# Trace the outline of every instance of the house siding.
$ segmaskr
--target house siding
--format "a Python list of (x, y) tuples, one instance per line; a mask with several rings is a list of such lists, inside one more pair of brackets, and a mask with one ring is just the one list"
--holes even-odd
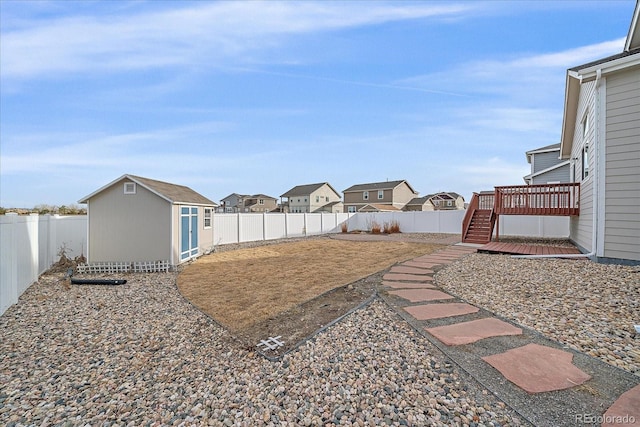
[[(311, 193), (309, 200), (310, 200), (310, 212), (314, 212), (320, 209), (329, 203), (341, 201), (340, 195), (337, 194), (326, 184)], [(318, 197), (320, 201), (316, 202), (316, 197)]]
[(550, 152), (538, 153), (533, 154), (533, 169), (532, 173), (536, 173), (549, 168), (563, 161), (559, 159), (559, 149)]
[[(171, 204), (140, 185), (136, 185), (136, 194), (124, 194), (123, 187), (125, 182), (133, 182), (128, 180), (121, 180), (89, 200), (89, 240), (88, 256), (90, 262), (142, 261), (163, 260), (170, 260), (171, 252), (170, 246), (171, 214)], [(128, 237), (125, 242), (112, 237), (116, 234)]]
[[(596, 118), (594, 114), (595, 108), (595, 81), (582, 83), (580, 89), (579, 102), (576, 119), (571, 157), (571, 181), (581, 183), (580, 194), (580, 216), (571, 217), (570, 226), (570, 237), (576, 245), (589, 252), (593, 251), (593, 221), (594, 217), (593, 206), (593, 178), (594, 164), (593, 159), (595, 130), (597, 126)], [(588, 143), (589, 170), (590, 174), (586, 179), (582, 180), (582, 150), (585, 142)], [(589, 116), (590, 127), (587, 135), (583, 135), (582, 123), (586, 112)]]
[(640, 261), (640, 203), (640, 68), (636, 68), (608, 76), (606, 80), (606, 111), (605, 184), (604, 257), (608, 258)]
[[(397, 208), (401, 209), (410, 201), (418, 195), (411, 190), (408, 185), (402, 184), (394, 189), (393, 198), (393, 206), (397, 207)], [(385, 202), (386, 200), (386, 191), (385, 193)], [(377, 201), (373, 203), (378, 203)]]
[(567, 165), (554, 169), (539, 175), (532, 178), (532, 184), (546, 184), (552, 182), (562, 182), (562, 183), (570, 181), (570, 169), (568, 165)]

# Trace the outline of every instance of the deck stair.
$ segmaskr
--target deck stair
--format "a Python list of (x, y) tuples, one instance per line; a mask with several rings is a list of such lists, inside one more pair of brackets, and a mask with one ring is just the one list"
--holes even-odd
[(473, 212), (470, 223), (463, 241), (467, 243), (485, 244), (491, 241), (492, 231), (493, 233), (492, 212), (493, 211), (484, 209), (478, 209)]

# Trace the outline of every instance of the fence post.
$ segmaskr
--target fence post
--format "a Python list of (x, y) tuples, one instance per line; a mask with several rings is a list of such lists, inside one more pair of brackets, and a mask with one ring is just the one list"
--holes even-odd
[(0, 313), (2, 313), (10, 306), (17, 302), (19, 296), (18, 293), (18, 271), (17, 258), (18, 256), (16, 248), (16, 231), (18, 216), (18, 214), (13, 212), (5, 214), (9, 220), (8, 245), (9, 251), (3, 251), (3, 255), (8, 252), (9, 270), (7, 277), (8, 283), (3, 283), (4, 293), (2, 302), (0, 305)]
[(48, 250), (46, 262), (47, 268), (54, 263), (54, 254), (56, 254), (57, 230), (58, 225), (59, 221), (58, 222), (59, 215), (48, 215), (48, 227), (49, 231), (48, 242)]
[(263, 212), (263, 213), (262, 229), (263, 241), (266, 240), (266, 212)]

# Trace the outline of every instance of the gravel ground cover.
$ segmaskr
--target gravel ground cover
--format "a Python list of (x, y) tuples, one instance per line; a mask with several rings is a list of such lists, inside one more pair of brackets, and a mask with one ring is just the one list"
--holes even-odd
[(472, 254), (442, 270), (436, 276), (437, 284), (448, 292), (519, 324), (533, 329), (558, 342), (562, 343), (575, 350), (597, 357), (610, 364), (640, 376), (640, 335), (635, 332), (634, 325), (640, 324), (640, 266), (605, 265), (583, 260), (557, 259), (523, 259), (500, 255)]
[(134, 426), (186, 425), (258, 426), (263, 425), (487, 425), (522, 425), (517, 416), (472, 379), (457, 371), (435, 348), (383, 303), (376, 301), (347, 317), (274, 363), (238, 345), (229, 334), (179, 295), (173, 273), (127, 275), (128, 284), (120, 286), (65, 285), (58, 274), (44, 276), (24, 293), (19, 302), (0, 317), (0, 424), (11, 426), (51, 425)]

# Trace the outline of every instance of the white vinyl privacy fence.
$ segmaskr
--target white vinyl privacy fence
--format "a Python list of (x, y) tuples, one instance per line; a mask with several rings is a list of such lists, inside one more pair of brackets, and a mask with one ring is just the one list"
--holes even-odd
[[(341, 232), (343, 223), (347, 224), (348, 231), (360, 230), (369, 231), (374, 223), (381, 226), (397, 222), (402, 233), (436, 233), (461, 234), (461, 227), (466, 211), (462, 210), (453, 211), (436, 211), (345, 213), (316, 213), (262, 214), (250, 213), (214, 214), (214, 245), (307, 236)], [(517, 216), (500, 216), (500, 236), (520, 236), (550, 238), (569, 238), (569, 217)]]
[[(445, 211), (414, 212), (345, 213), (264, 213), (214, 214), (214, 245), (309, 236), (341, 232), (343, 223), (347, 223), (348, 231), (360, 230), (368, 231), (375, 222), (381, 226), (397, 222), (402, 233), (439, 233), (460, 234), (465, 211)], [(73, 258), (82, 254), (86, 255), (87, 241), (87, 216), (29, 216), (5, 215), (0, 217), (0, 315), (10, 306), (17, 302), (19, 296), (45, 271), (58, 260), (60, 249), (65, 248), (67, 256)], [(500, 216), (500, 235), (557, 238), (569, 237), (569, 217), (510, 216)]]
[(31, 215), (27, 216), (12, 214), (0, 215), (0, 314), (17, 301), (26, 288), (36, 281), (39, 275), (43, 273), (59, 260), (60, 251), (64, 248), (66, 255), (71, 258), (85, 253), (87, 240), (87, 217), (83, 216)]

